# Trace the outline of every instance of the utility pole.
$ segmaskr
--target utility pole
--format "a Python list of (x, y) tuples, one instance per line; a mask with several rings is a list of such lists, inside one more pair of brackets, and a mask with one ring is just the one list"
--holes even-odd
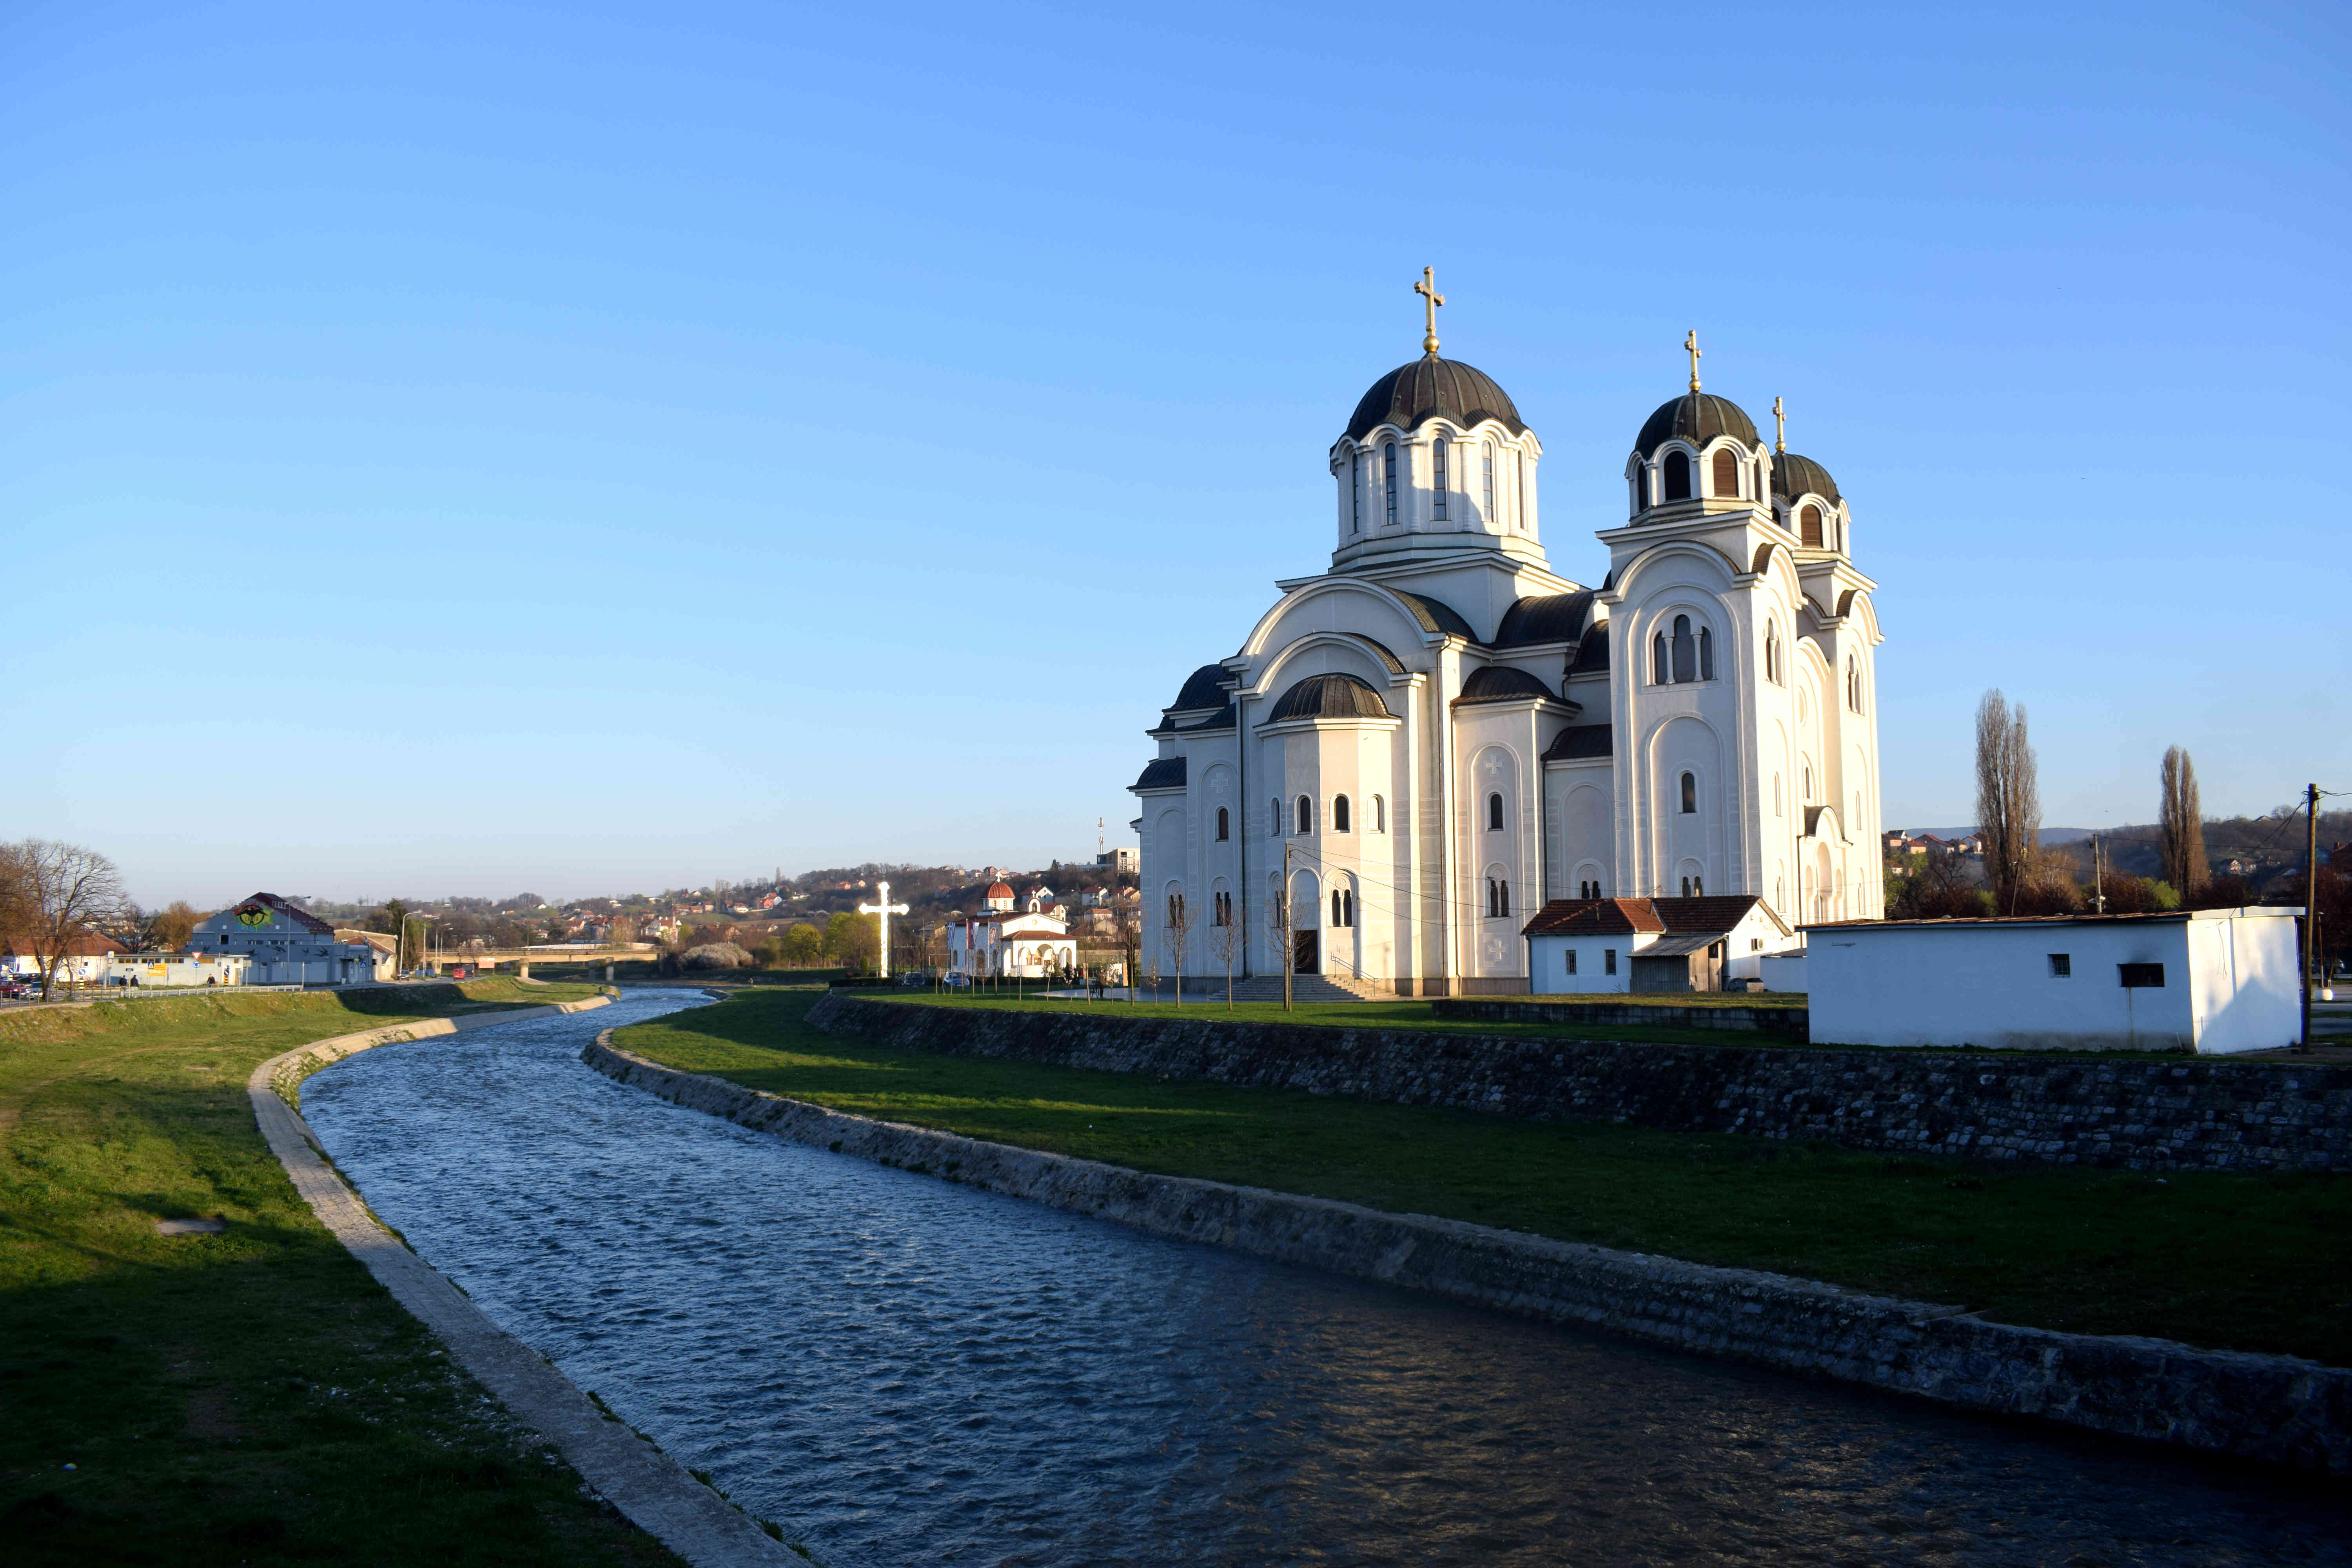
[(2311, 1019), (2315, 945), (2317, 933), (2316, 887), (2317, 854), (2316, 807), (2320, 793), (2315, 782), (2306, 785), (2307, 836), (2305, 912), (2303, 923), (2300, 984), (2301, 1009), (2301, 1051), (2307, 1053), (2314, 1047)]
[(2104, 877), (2102, 849), (2099, 835), (2094, 831), (2092, 837), (2094, 855), (2094, 886), (2095, 912), (2101, 915), (2105, 914)]
[(1295, 938), (1292, 928), (1292, 845), (1285, 843), (1282, 884), (1278, 898), (1278, 907), (1281, 928), (1283, 974), (1283, 1005), (1286, 1012), (1293, 1010), (1293, 984), (1295, 959)]

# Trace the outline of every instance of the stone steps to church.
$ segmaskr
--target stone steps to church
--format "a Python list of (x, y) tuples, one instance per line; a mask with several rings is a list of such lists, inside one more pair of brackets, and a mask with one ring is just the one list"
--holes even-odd
[[(1313, 974), (1294, 975), (1292, 993), (1294, 1002), (1341, 1002), (1391, 998), (1391, 994), (1350, 977)], [(1234, 1001), (1279, 1002), (1283, 999), (1283, 983), (1280, 975), (1254, 977), (1234, 982), (1233, 994)]]

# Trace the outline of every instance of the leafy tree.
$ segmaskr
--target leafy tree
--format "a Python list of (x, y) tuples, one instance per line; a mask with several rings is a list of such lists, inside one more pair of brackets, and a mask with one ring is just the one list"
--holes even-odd
[(782, 950), (785, 963), (793, 968), (813, 967), (822, 957), (824, 944), (823, 936), (815, 926), (803, 923), (792, 926), (782, 937)]
[(148, 951), (179, 951), (187, 944), (195, 927), (204, 919), (203, 914), (184, 900), (174, 900), (162, 910), (149, 912), (143, 921), (141, 933), (142, 944)]

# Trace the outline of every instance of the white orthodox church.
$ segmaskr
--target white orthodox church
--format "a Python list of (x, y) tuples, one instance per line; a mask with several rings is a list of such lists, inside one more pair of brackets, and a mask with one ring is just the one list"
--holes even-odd
[(1223, 977), (1217, 925), (1246, 932), (1245, 973), (1280, 973), (1277, 905), (1287, 854), (1296, 967), (1412, 996), (1528, 990), (1525, 924), (1547, 900), (1754, 894), (1789, 924), (1881, 917), (1873, 582), (1852, 563), (1849, 506), (1822, 466), (1765, 441), (1738, 405), (1701, 391), (1694, 337), (1689, 387), (1643, 422), (1625, 463), (1625, 520), (1598, 531), (1610, 563), (1597, 589), (1556, 574), (1541, 543), (1538, 437), (1490, 376), (1437, 354), (1435, 294), (1423, 276), (1430, 319), (1423, 356), (1376, 380), (1329, 450), (1336, 547), (1328, 572), (1289, 580), (1234, 655), (1193, 671), (1150, 734), (1160, 751), (1137, 781), (1146, 950), (1172, 957), (1171, 920), (1182, 921), (1184, 973)]

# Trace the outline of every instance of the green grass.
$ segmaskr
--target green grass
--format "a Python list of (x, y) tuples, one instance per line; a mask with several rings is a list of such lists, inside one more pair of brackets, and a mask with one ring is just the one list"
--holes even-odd
[(621, 1045), (666, 1063), (849, 1111), (1157, 1172), (1251, 1184), (1712, 1263), (1761, 1268), (1977, 1310), (2003, 1321), (2097, 1333), (2142, 1333), (2221, 1347), (2290, 1352), (2352, 1366), (2352, 1177), (1989, 1169), (1953, 1162), (1584, 1122), (1532, 1122), (1340, 1099), (891, 1049), (813, 1030), (802, 1016), (819, 992), (752, 993), (620, 1031)]
[[(1297, 1004), (1287, 1012), (1276, 1002), (1234, 1004), (1229, 1010), (1221, 995), (1185, 1003), (1104, 1001), (1041, 998), (1034, 994), (942, 994), (911, 988), (886, 999), (915, 1005), (956, 1007), (1103, 1010), (1128, 1016), (1177, 1017), (1253, 1023), (1281, 1023), (1339, 1028), (1390, 1029), (1556, 1038), (1583, 1038), (1635, 1042), (1787, 1047), (1799, 1042), (1766, 1031), (1643, 1025), (1564, 1023), (1448, 1018), (1438, 1015), (1431, 999), (1408, 999)], [(1585, 998), (1507, 998), (1517, 1000), (1589, 1000)]]
[[(491, 980), (341, 994), (221, 995), (0, 1014), (0, 1555), (11, 1564), (256, 1563), (651, 1564), (677, 1560), (580, 1489), (577, 1475), (509, 1421), (312, 1217), (257, 1132), (245, 1083), (257, 1062), (304, 1042), (411, 1017), (565, 1000), (592, 991)], [(224, 1235), (166, 1238), (154, 1233), (157, 1217), (223, 1216)]]

